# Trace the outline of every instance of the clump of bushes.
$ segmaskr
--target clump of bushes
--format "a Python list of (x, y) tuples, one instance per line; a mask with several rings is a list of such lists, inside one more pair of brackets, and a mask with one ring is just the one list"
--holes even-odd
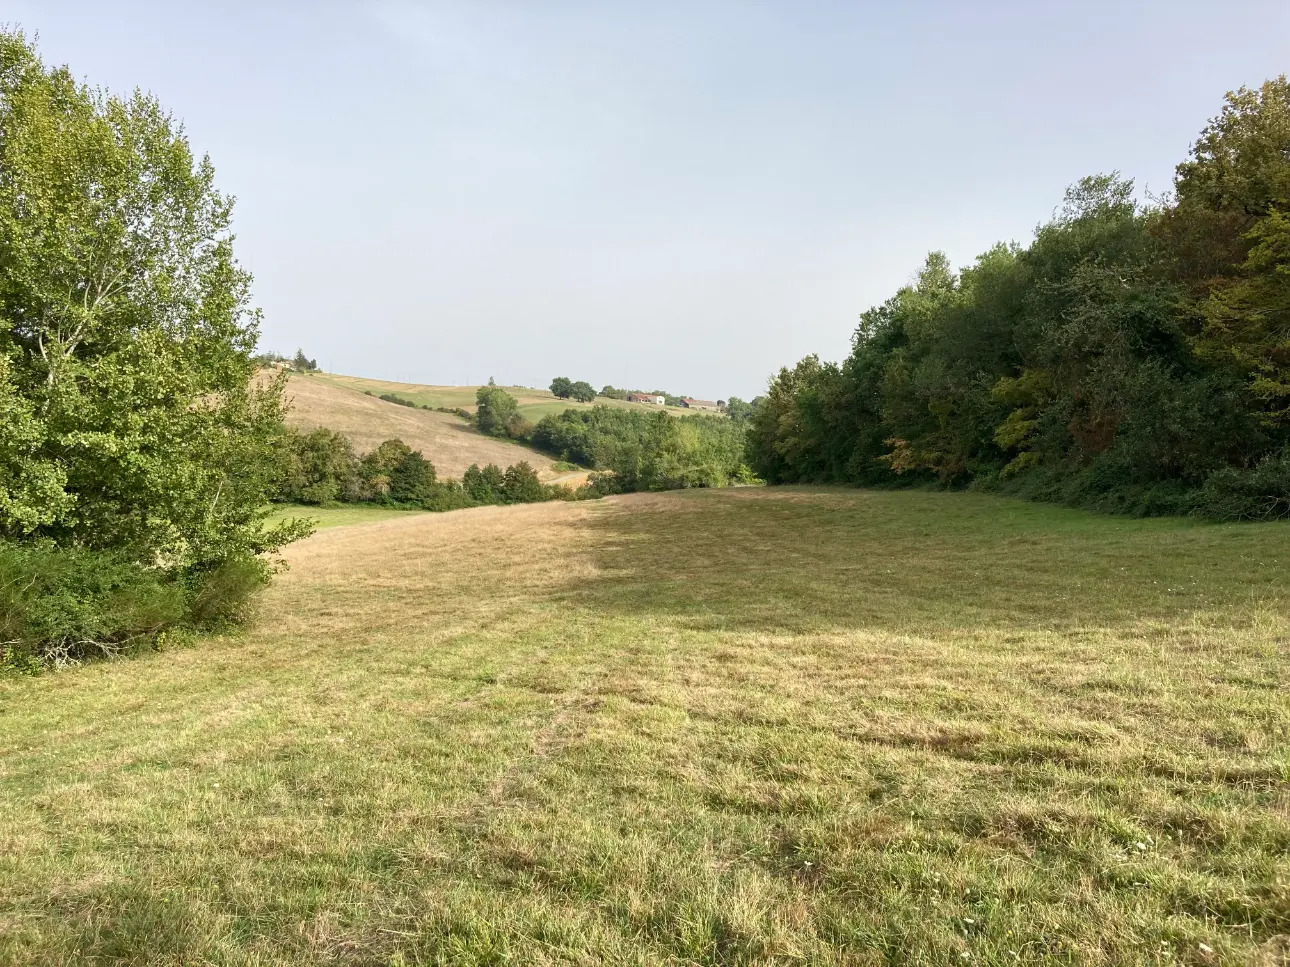
[(412, 408), (420, 408), (420, 405), (410, 400), (392, 393), (380, 394), (378, 398), (383, 401), (389, 402)]
[(142, 565), (115, 552), (82, 548), (0, 543), (0, 667), (29, 672), (76, 663), (88, 658), (117, 656), (155, 647), (163, 637), (181, 630), (210, 630), (236, 623), (247, 616), (253, 597), (267, 579), (267, 564), (251, 556), (236, 557), (182, 574)]
[(495, 465), (469, 467), (462, 481), (439, 480), (432, 462), (400, 440), (390, 439), (360, 458), (347, 437), (330, 429), (321, 428), (305, 433), (289, 430), (283, 450), (281, 480), (277, 501), (319, 506), (338, 503), (368, 503), (436, 511), (445, 511), (487, 504), (506, 504), (571, 498), (569, 488), (541, 484), (536, 471), (526, 462), (519, 462), (503, 470)]

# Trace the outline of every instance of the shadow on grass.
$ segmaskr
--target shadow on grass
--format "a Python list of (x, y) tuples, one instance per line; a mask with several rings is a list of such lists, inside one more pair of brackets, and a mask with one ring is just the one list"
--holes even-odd
[(794, 633), (854, 629), (1090, 629), (1219, 614), (1227, 622), (1270, 608), (1285, 612), (1288, 597), (1285, 573), (1290, 561), (1290, 524), (1213, 526), (1189, 520), (1120, 518), (978, 494), (812, 488), (725, 490), (622, 497), (619, 512), (594, 513), (586, 525), (593, 531), (598, 578), (561, 595), (569, 604), (605, 613), (658, 618), (688, 629)]

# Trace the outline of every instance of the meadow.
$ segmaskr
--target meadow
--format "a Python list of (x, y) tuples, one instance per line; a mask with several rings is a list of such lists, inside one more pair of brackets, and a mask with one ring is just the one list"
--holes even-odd
[[(434, 407), (461, 408), (471, 412), (475, 411), (477, 386), (440, 386), (386, 381), (328, 373), (314, 377), (332, 384), (375, 394), (393, 393), (418, 404)], [(517, 386), (502, 386), (504, 390), (518, 401), (517, 409), (520, 414), (535, 423), (544, 416), (561, 413), (568, 409), (583, 409), (598, 405), (650, 410), (661, 409), (675, 416), (692, 415), (693, 411), (683, 407), (660, 407), (601, 397), (589, 403), (557, 398), (547, 389)]]
[[(562, 482), (575, 487), (586, 479), (583, 472), (555, 468), (553, 458), (517, 442), (482, 434), (457, 415), (407, 407), (376, 398), (390, 389), (377, 388), (372, 397), (340, 378), (313, 374), (291, 374), (285, 394), (291, 405), (286, 417), (287, 424), (303, 431), (324, 427), (346, 435), (359, 452), (368, 452), (389, 439), (399, 439), (426, 455), (442, 478), (460, 479), (469, 465), (494, 463), (503, 468), (520, 461), (528, 462), (545, 482)], [(426, 405), (456, 405), (435, 403)]]
[(1282, 964), (1290, 951), (1290, 527), (1116, 518), (968, 493), (742, 487), (413, 515), (329, 528), (285, 550), (291, 568), (273, 583), (251, 630), (145, 656), (0, 684), (0, 962), (19, 964), (725, 964)]

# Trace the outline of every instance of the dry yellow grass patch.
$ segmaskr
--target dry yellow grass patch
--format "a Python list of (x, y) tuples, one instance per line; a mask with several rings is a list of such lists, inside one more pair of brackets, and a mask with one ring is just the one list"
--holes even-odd
[(459, 479), (470, 465), (493, 463), (503, 467), (522, 461), (530, 462), (545, 482), (562, 481), (572, 476), (553, 471), (551, 458), (522, 445), (482, 435), (454, 415), (402, 406), (347, 388), (321, 376), (293, 374), (289, 381), (287, 395), (292, 405), (286, 421), (289, 425), (302, 429), (325, 427), (346, 434), (360, 452), (368, 452), (386, 439), (397, 438), (423, 453), (433, 464), (441, 477)]

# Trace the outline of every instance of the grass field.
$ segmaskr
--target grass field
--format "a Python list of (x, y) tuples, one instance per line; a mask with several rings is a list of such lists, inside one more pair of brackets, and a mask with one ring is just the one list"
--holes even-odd
[[(461, 408), (471, 412), (475, 411), (478, 386), (441, 386), (383, 381), (335, 374), (319, 374), (318, 378), (362, 392), (369, 390), (377, 395), (384, 393), (395, 393), (416, 403), (436, 407)], [(544, 416), (564, 412), (567, 408), (580, 409), (598, 405), (605, 405), (638, 409), (661, 409), (676, 416), (693, 415), (694, 411), (681, 407), (659, 407), (599, 397), (590, 403), (559, 399), (547, 390), (527, 387), (505, 386), (505, 390), (517, 400), (519, 412), (534, 423)]]
[(294, 547), (253, 631), (141, 658), (0, 684), (0, 962), (27, 964), (411, 965), (558, 964), (1282, 964), (1290, 950), (1290, 526), (1204, 526), (1185, 521), (1117, 519), (969, 494), (740, 488), (425, 514), (323, 531)]
[(400, 518), (406, 518), (420, 512), (402, 510), (376, 506), (353, 505), (330, 507), (319, 507), (290, 504), (274, 505), (266, 523), (272, 524), (295, 518), (307, 518), (313, 521), (317, 530), (340, 526), (347, 526)]

